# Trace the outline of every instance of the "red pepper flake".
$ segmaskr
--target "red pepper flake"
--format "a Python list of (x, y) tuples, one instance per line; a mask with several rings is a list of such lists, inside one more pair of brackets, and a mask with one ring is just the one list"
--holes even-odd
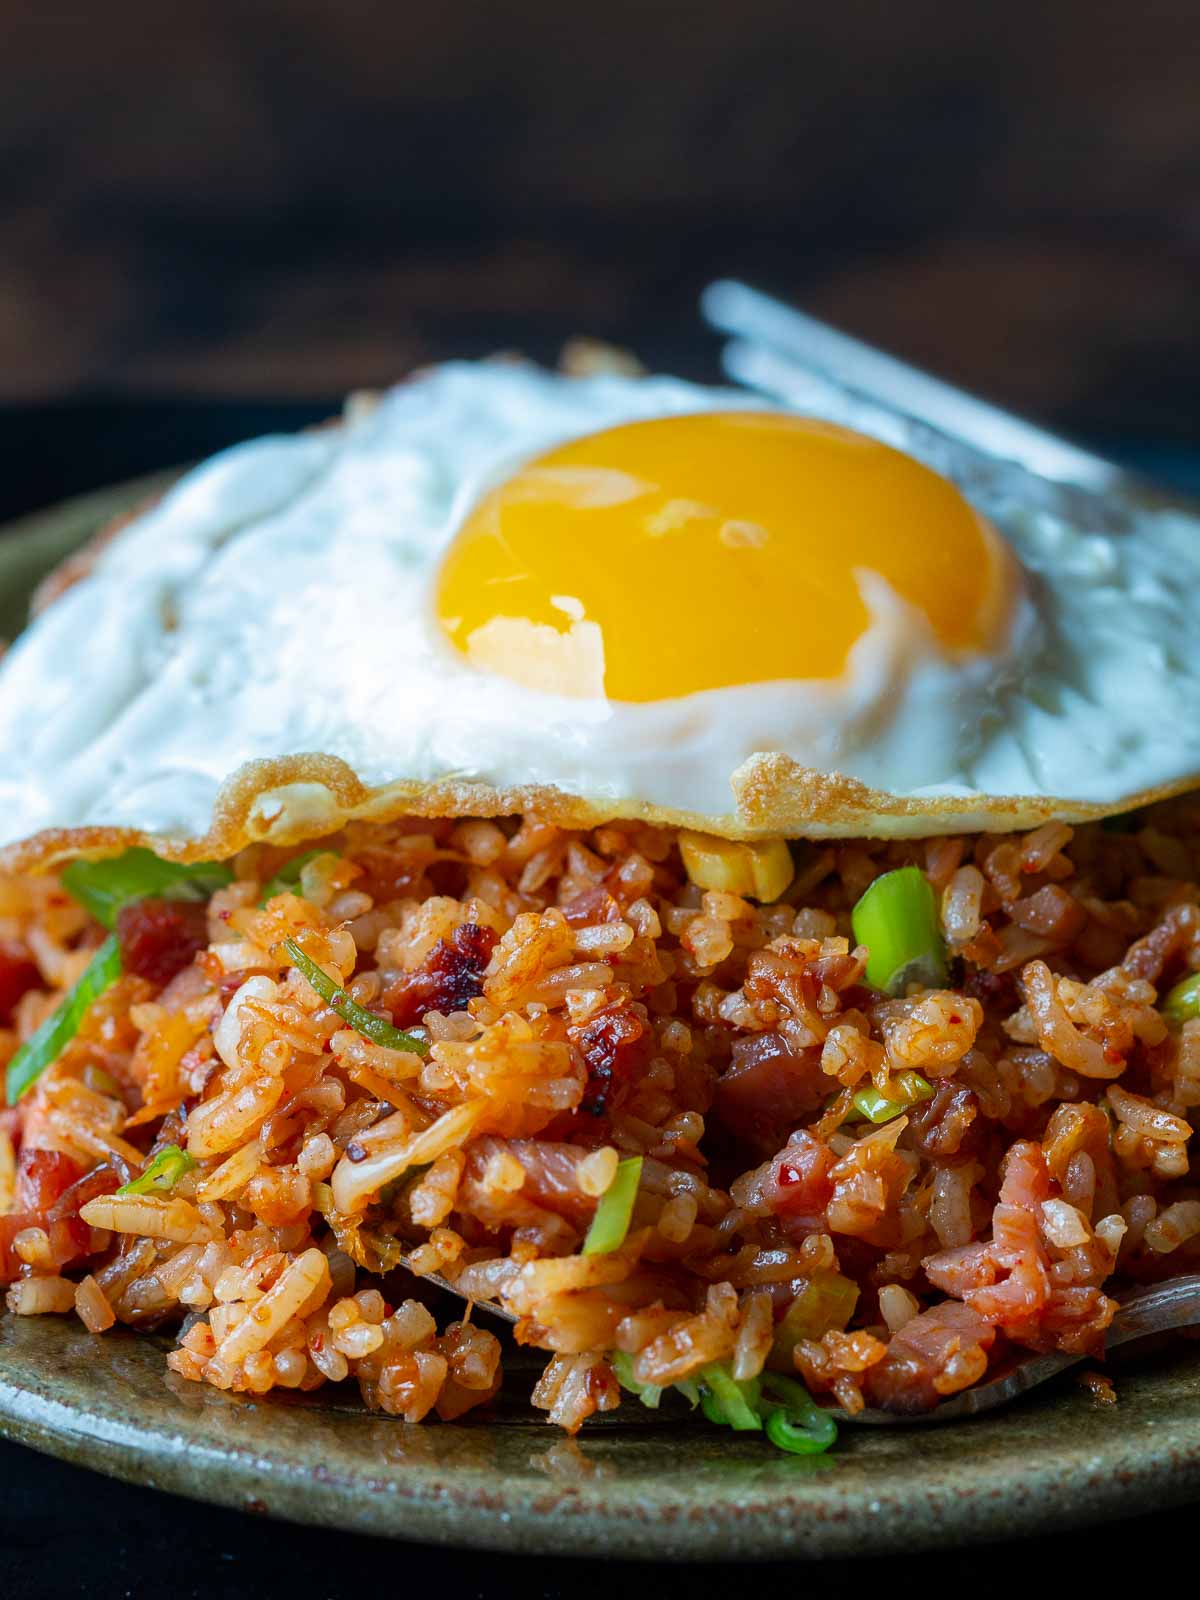
[(779, 1169), (778, 1176), (779, 1184), (784, 1187), (792, 1186), (802, 1181), (802, 1174), (791, 1163), (782, 1163)]

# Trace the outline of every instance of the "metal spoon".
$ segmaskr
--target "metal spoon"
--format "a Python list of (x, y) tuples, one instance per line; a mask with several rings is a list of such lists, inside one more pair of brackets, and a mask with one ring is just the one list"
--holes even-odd
[[(1026, 1357), (1003, 1374), (945, 1400), (930, 1411), (909, 1415), (868, 1408), (845, 1421), (868, 1425), (886, 1425), (943, 1422), (978, 1414), (1009, 1402), (1069, 1368), (1095, 1358), (1059, 1352)], [(1133, 1292), (1125, 1298), (1106, 1334), (1106, 1350), (1155, 1334), (1200, 1325), (1200, 1275), (1189, 1275), (1143, 1290)]]
[(969, 444), (995, 458), (1013, 460), (1043, 478), (1101, 496), (1112, 508), (1179, 509), (1195, 516), (1200, 510), (1195, 497), (1163, 490), (1101, 456), (847, 334), (745, 284), (729, 279), (710, 284), (701, 298), (702, 314), (713, 329), (731, 336), (721, 355), (725, 371), (736, 382), (778, 401), (820, 414), (825, 405), (853, 401), (852, 425), (887, 436), (889, 420), (900, 414)]
[(732, 377), (757, 389), (786, 391), (799, 372), (831, 379), (847, 389), (882, 403), (999, 457), (1006, 457), (1043, 476), (1099, 492), (1128, 492), (1136, 480), (1117, 465), (1011, 413), (740, 282), (723, 279), (708, 286), (701, 299), (702, 312), (710, 325), (734, 338), (724, 351), (726, 369)]

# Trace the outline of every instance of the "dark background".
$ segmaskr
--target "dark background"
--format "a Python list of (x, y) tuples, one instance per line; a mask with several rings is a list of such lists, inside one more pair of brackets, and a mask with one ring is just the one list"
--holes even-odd
[(1196, 442), (1200, 363), (1200, 5), (1186, 0), (554, 0), (240, 0), (196, 6), (184, 0), (0, 0), (0, 399), (22, 475), (3, 484), (0, 513), (206, 449), (272, 420), (305, 421), (350, 387), (387, 382), (421, 359), (514, 346), (546, 359), (572, 331), (627, 342), (655, 364), (713, 377), (713, 347), (697, 333), (696, 290), (716, 273), (738, 272), (869, 338), (1092, 439), (1183, 447)]
[[(698, 328), (696, 291), (714, 275), (738, 273), (924, 365), (1183, 479), (1200, 460), (1200, 7), (1195, 0), (686, 0), (526, 0), (470, 5), (454, 0), (253, 0), (194, 6), (179, 0), (0, 0), (0, 520), (85, 488), (200, 455), (245, 434), (317, 419), (349, 388), (393, 380), (416, 362), (516, 347), (545, 360), (579, 332), (628, 344), (652, 364), (715, 378), (717, 344)], [(269, 1525), (128, 1489), (0, 1445), (0, 1574), (14, 1594), (334, 1594), (426, 1586), (440, 1595), (589, 1597), (648, 1586), (647, 1571), (420, 1552)], [(1113, 1588), (1146, 1549), (1179, 1548), (1179, 1514), (987, 1552), (760, 1576), (768, 1593), (811, 1581), (833, 1600), (879, 1583), (968, 1585), (974, 1600), (1052, 1581)], [(662, 1599), (739, 1580), (713, 1572), (653, 1578)]]
[(1039, 1600), (1188, 1592), (1194, 1566), (1189, 1513), (1177, 1510), (1045, 1538), (1013, 1542), (963, 1550), (951, 1546), (922, 1555), (818, 1563), (688, 1567), (514, 1556), (418, 1547), (279, 1524), (242, 1514), (168, 1499), (155, 1491), (133, 1489), (0, 1443), (0, 1577), (9, 1596), (78, 1597), (83, 1600), (512, 1600), (725, 1600), (730, 1594), (768, 1600), (906, 1600), (935, 1596), (971, 1600)]

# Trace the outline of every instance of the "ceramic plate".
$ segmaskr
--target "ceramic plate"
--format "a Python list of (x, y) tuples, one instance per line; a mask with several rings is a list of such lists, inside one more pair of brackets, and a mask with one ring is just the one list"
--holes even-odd
[[(757, 1436), (734, 1435), (688, 1417), (665, 1420), (631, 1406), (586, 1428), (575, 1445), (561, 1437), (526, 1403), (533, 1368), (513, 1371), (493, 1413), (481, 1421), (414, 1427), (363, 1410), (351, 1391), (250, 1400), (179, 1380), (165, 1366), (166, 1341), (119, 1331), (94, 1339), (73, 1319), (0, 1317), (0, 1434), (133, 1482), (275, 1516), (385, 1535), (525, 1552), (705, 1559), (832, 1555), (906, 1550), (1055, 1529), (1181, 1502), (1200, 1494), (1200, 1354), (1189, 1344), (1119, 1371), (1117, 1406), (1099, 1407), (1070, 1373), (1001, 1413), (953, 1424), (844, 1429), (835, 1453), (816, 1460), (780, 1455)], [(33, 583), (106, 518), (136, 503), (164, 481), (158, 478), (109, 490), (13, 525), (0, 536), (0, 633), (16, 633)]]

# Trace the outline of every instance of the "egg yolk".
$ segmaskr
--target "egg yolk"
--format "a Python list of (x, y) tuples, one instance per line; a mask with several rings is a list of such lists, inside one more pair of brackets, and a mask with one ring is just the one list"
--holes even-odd
[(1008, 548), (949, 481), (898, 451), (833, 424), (786, 414), (749, 411), (678, 416), (632, 423), (574, 440), (532, 460), (482, 496), (466, 517), (444, 556), (436, 587), (436, 616), (450, 642), (478, 668), (548, 693), (643, 702), (770, 680), (828, 680), (841, 676), (853, 646), (871, 626), (858, 575), (876, 574), (924, 617), (948, 655), (988, 653), (999, 645), (1012, 606), (1016, 568)]

